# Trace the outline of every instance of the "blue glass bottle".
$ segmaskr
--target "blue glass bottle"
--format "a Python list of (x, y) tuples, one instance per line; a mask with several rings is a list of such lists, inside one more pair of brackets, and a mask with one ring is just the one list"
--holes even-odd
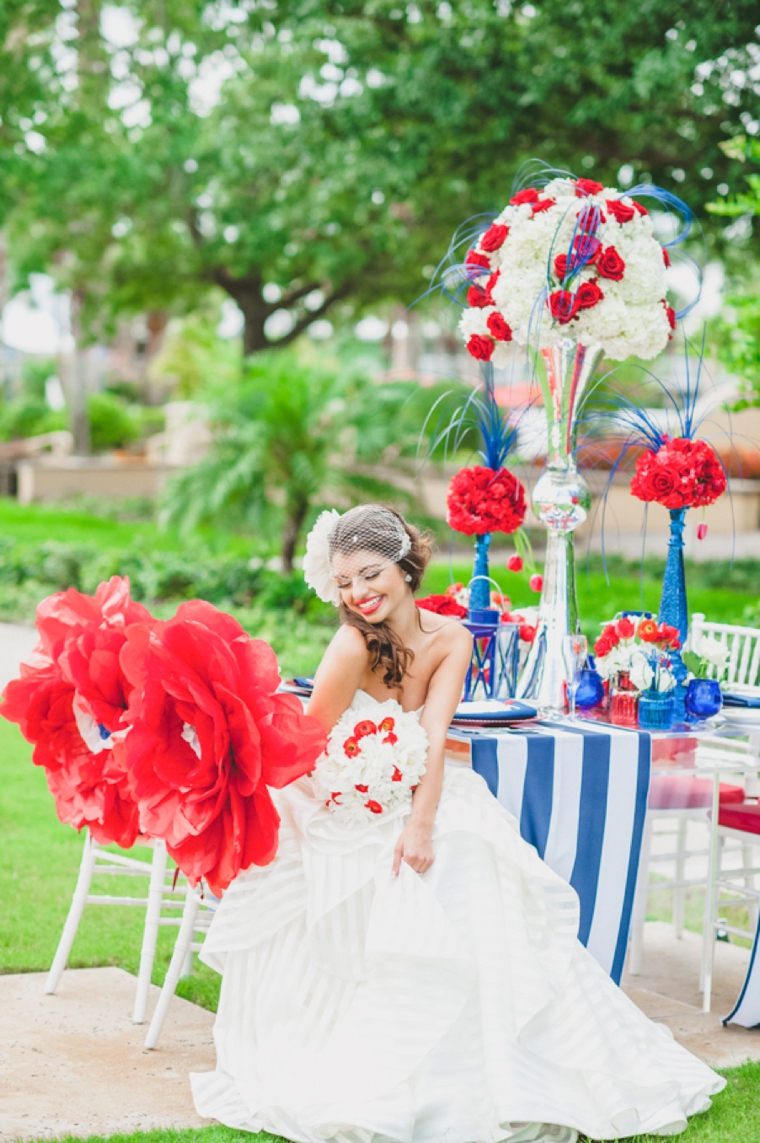
[[(683, 551), (683, 537), (686, 509), (671, 509), (670, 514), (670, 536), (657, 623), (670, 625), (678, 630), (681, 647), (685, 645), (688, 634), (688, 612)], [(667, 652), (672, 664), (670, 668), (676, 680), (674, 699), (675, 709), (674, 720), (680, 722), (685, 720), (686, 679), (688, 671), (682, 660), (680, 649)]]

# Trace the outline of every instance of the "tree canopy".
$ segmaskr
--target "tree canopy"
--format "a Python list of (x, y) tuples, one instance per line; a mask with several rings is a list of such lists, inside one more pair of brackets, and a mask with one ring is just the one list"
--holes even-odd
[[(190, 308), (214, 285), (233, 297), (245, 315), (245, 351), (287, 344), (318, 317), (390, 297), (410, 302), (422, 293), (457, 224), (477, 212), (501, 209), (519, 165), (531, 156), (612, 183), (651, 180), (682, 194), (698, 213), (725, 188), (733, 192), (741, 176), (741, 162), (719, 145), (740, 133), (757, 131), (757, 8), (751, 0), (716, 5), (710, 0), (641, 0), (634, 6), (607, 0), (543, 0), (517, 7), (506, 0), (398, 4), (398, 0), (127, 0), (119, 6), (101, 6), (100, 0), (30, 0), (5, 6), (5, 52), (13, 66), (0, 86), (3, 125), (15, 104), (39, 108), (33, 139), (0, 172), (0, 202), (12, 203), (11, 232), (19, 273), (52, 268), (62, 283), (81, 291), (83, 322), (98, 334), (118, 312)], [(34, 35), (44, 40), (37, 63)]]

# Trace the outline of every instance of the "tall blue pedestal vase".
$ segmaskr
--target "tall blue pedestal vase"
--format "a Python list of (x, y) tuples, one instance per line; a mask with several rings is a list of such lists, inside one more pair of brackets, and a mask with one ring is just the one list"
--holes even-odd
[(469, 622), (489, 622), (490, 616), (481, 613), (490, 609), (489, 552), (491, 533), (476, 536), (476, 551), (472, 578), (470, 586), (469, 611)]
[[(658, 614), (658, 623), (665, 623), (678, 629), (681, 646), (685, 644), (688, 634), (688, 614), (683, 549), (683, 537), (686, 509), (671, 509), (670, 534), (667, 559)], [(686, 719), (685, 703), (687, 670), (679, 650), (668, 652), (671, 662), (671, 669), (676, 679), (674, 720), (679, 723)]]

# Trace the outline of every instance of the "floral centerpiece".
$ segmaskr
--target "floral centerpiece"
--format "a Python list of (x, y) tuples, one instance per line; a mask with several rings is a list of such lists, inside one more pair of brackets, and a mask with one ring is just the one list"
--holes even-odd
[(415, 712), (407, 712), (393, 699), (380, 704), (373, 703), (361, 710), (350, 708), (340, 718), (330, 734), (326, 751), (314, 769), (315, 789), (327, 808), (348, 824), (366, 823), (387, 816), (400, 806), (409, 803), (413, 792), (424, 773), (427, 759), (428, 737)]
[(542, 187), (528, 186), (517, 192), (471, 249), (466, 257), (467, 303), (459, 327), (470, 355), (501, 366), (509, 362), (509, 341), (551, 349), (568, 337), (583, 345), (600, 345), (609, 357), (621, 361), (632, 354), (648, 360), (662, 352), (675, 326), (675, 313), (667, 301), (665, 275), (670, 255), (655, 237), (651, 216), (636, 198), (592, 180), (559, 177)]
[(673, 693), (678, 681), (672, 667), (674, 654), (680, 646), (678, 629), (648, 616), (637, 620), (627, 616), (623, 616), (614, 623), (608, 624), (595, 644), (596, 668), (601, 677), (609, 681), (612, 690), (611, 719), (629, 725), (634, 719), (637, 704), (640, 725), (652, 728), (664, 728), (673, 722)]

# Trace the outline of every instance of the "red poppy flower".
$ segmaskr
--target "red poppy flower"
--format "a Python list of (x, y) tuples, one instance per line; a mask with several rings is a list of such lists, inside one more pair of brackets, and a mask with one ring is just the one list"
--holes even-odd
[(375, 723), (367, 719), (357, 723), (354, 728), (354, 738), (358, 740), (369, 735), (377, 733), (377, 727)]
[(657, 623), (652, 619), (642, 619), (638, 625), (637, 630), (637, 635), (642, 641), (654, 643), (658, 641), (659, 633)]
[(605, 248), (601, 248), (596, 258), (596, 268), (601, 277), (616, 281), (622, 280), (625, 272), (625, 262), (614, 247), (610, 246)]
[(275, 654), (265, 641), (252, 639), (235, 620), (203, 601), (182, 603), (174, 619), (154, 626), (134, 625), (127, 629), (127, 640), (119, 660), (133, 688), (126, 720), (131, 726), (124, 742), (132, 789), (138, 804), (142, 828), (152, 836), (164, 838), (168, 851), (193, 884), (205, 877), (213, 892), (221, 892), (242, 869), (271, 862), (277, 850), (279, 818), (267, 787), (280, 788), (309, 772), (325, 747), (326, 735), (319, 721), (304, 714), (296, 696), (276, 693), (280, 680)]
[(138, 812), (130, 791), (123, 754), (119, 752), (116, 736), (126, 731), (122, 718), (126, 708), (130, 688), (121, 671), (118, 655), (125, 638), (125, 624), (135, 622), (151, 623), (150, 613), (130, 599), (128, 578), (115, 577), (99, 586), (94, 597), (72, 589), (46, 598), (38, 607), (36, 620), (41, 639), (30, 660), (21, 666), (21, 677), (7, 685), (0, 714), (19, 725), (24, 737), (34, 744), (33, 763), (44, 767), (59, 819), (81, 830), (85, 825), (99, 844), (117, 844), (129, 849), (139, 833)]
[(611, 214), (619, 224), (623, 224), (632, 220), (635, 215), (634, 207), (626, 205), (620, 200), (615, 199), (613, 200), (607, 200), (607, 207)]
[(601, 193), (604, 189), (603, 184), (593, 180), (581, 178), (576, 180), (575, 185), (575, 192), (577, 197), (584, 197), (590, 195), (596, 195)]
[(369, 809), (372, 813), (376, 814), (380, 814), (383, 812), (383, 808), (377, 801), (371, 800), (365, 803), (365, 807)]
[(378, 729), (384, 733), (393, 731), (395, 727), (395, 719), (390, 716), (386, 716), (381, 722)]
[(595, 281), (587, 281), (581, 283), (575, 295), (575, 303), (578, 310), (591, 308), (604, 298), (604, 294)]
[(495, 312), (489, 315), (486, 323), (489, 331), (496, 340), (503, 341), (508, 341), (512, 340), (512, 329), (500, 313)]
[(355, 787), (356, 790), (361, 793), (365, 793), (368, 792), (368, 785), (356, 784)]
[(514, 532), (522, 523), (526, 512), (526, 505), (523, 485), (506, 469), (496, 470), (480, 466), (461, 469), (451, 481), (447, 496), (447, 521), (453, 529), (468, 535), (481, 534), (497, 531), (508, 533)]
[(539, 193), (537, 189), (533, 188), (525, 188), (510, 199), (510, 204), (516, 206), (534, 203), (538, 200)]
[(489, 228), (481, 237), (480, 244), (482, 249), (489, 252), (493, 252), (499, 249), (503, 244), (509, 233), (509, 227), (505, 225), (493, 223)]
[(398, 782), (402, 780), (403, 776), (398, 767), (394, 765), (393, 773), (391, 781)]
[(566, 324), (577, 315), (577, 308), (576, 297), (570, 290), (560, 289), (551, 294), (548, 299), (551, 313), (553, 318), (558, 321), (561, 325)]
[(486, 361), (490, 360), (493, 354), (495, 344), (492, 338), (474, 334), (470, 337), (467, 343), (468, 352), (476, 359)]
[(389, 732), (382, 740), (384, 744), (395, 745), (398, 741), (398, 737), (395, 733)]

